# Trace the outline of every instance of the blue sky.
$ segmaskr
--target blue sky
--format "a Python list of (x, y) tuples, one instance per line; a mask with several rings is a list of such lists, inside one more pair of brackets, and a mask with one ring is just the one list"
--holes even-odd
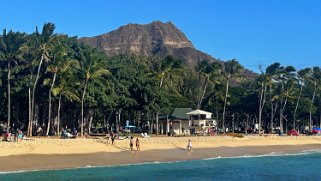
[(42, 26), (44, 22), (52, 22), (56, 24), (58, 33), (65, 33), (72, 36), (76, 35), (80, 37), (98, 35), (116, 29), (120, 26), (130, 23), (145, 24), (155, 20), (171, 21), (186, 34), (196, 48), (222, 60), (226, 60), (234, 58), (247, 68), (258, 72), (259, 64), (264, 68), (274, 62), (279, 62), (283, 65), (292, 65), (299, 69), (306, 67), (321, 66), (321, 1), (317, 0), (157, 0), (112, 0), (108, 1), (102, 0), (14, 0), (1, 2), (0, 13), (0, 28), (12, 29), (16, 31), (33, 32), (36, 25)]

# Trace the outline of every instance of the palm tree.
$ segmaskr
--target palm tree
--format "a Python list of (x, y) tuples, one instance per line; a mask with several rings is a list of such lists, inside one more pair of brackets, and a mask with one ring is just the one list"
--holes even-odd
[(259, 134), (261, 133), (261, 129), (260, 128), (261, 128), (262, 120), (262, 114), (266, 99), (265, 97), (266, 97), (267, 82), (266, 79), (267, 76), (261, 71), (261, 75), (258, 78), (258, 80), (260, 88), (259, 90), (260, 90), (259, 96), (260, 94), (259, 103), (259, 119), (258, 117), (259, 127)]
[(297, 77), (297, 83), (300, 87), (297, 98), (296, 105), (294, 110), (293, 119), (293, 124), (292, 126), (295, 130), (296, 124), (296, 118), (297, 112), (299, 105), (302, 94), (303, 87), (305, 84), (307, 80), (311, 75), (311, 68), (307, 68), (303, 69), (299, 71), (298, 70)]
[[(284, 113), (284, 111), (289, 99), (294, 93), (294, 87), (295, 79), (294, 81), (295, 73), (295, 68), (291, 66), (281, 67), (281, 72), (278, 78), (279, 84), (279, 89), (278, 87), (280, 99), (280, 119), (279, 117), (280, 123), (280, 127), (281, 131), (285, 131), (283, 129), (283, 119), (285, 118)], [(286, 130), (287, 132), (287, 128), (286, 126)]]
[(47, 67), (47, 72), (53, 74), (53, 79), (45, 79), (45, 84), (49, 84), (50, 80), (51, 81), (51, 85), (49, 91), (49, 97), (48, 108), (49, 106), (48, 113), (48, 122), (46, 134), (48, 137), (51, 121), (51, 115), (52, 107), (51, 109), (52, 104), (50, 103), (52, 103), (51, 98), (52, 100), (52, 91), (55, 84), (57, 74), (58, 74), (67, 70), (72, 65), (77, 65), (76, 61), (72, 60), (67, 56), (68, 50), (68, 49), (65, 43), (61, 42), (62, 40), (55, 42), (52, 50), (51, 63), (52, 64)]
[(91, 52), (86, 52), (89, 54), (85, 54), (85, 59), (81, 66), (82, 71), (84, 79), (82, 96), (81, 99), (81, 135), (83, 138), (84, 134), (84, 105), (85, 97), (88, 86), (91, 82), (105, 82), (104, 76), (110, 73), (109, 72), (105, 67), (104, 69), (104, 62), (98, 57), (97, 52), (93, 51), (89, 51)]
[[(159, 72), (157, 72), (157, 76), (160, 78), (160, 82), (159, 87), (162, 88), (163, 83), (166, 76), (168, 75), (170, 80), (170, 86), (172, 86), (173, 82), (173, 78), (174, 72), (179, 72), (182, 67), (181, 62), (177, 60), (176, 60), (171, 56), (167, 56), (161, 64), (159, 68)], [(156, 134), (160, 133), (159, 132), (159, 113), (157, 110), (155, 115), (156, 119)], [(160, 109), (155, 109), (158, 110)]]
[(17, 64), (18, 62), (21, 58), (21, 53), (20, 49), (23, 45), (25, 40), (25, 34), (17, 32), (10, 31), (6, 34), (6, 29), (4, 29), (2, 37), (0, 39), (0, 51), (3, 55), (4, 60), (7, 62), (7, 68), (8, 74), (7, 72), (8, 94), (7, 96), (8, 100), (8, 112), (7, 123), (8, 127), (10, 127), (11, 115), (11, 71), (13, 64)]
[(273, 129), (274, 117), (275, 116), (278, 104), (277, 102), (279, 98), (278, 94), (277, 96), (274, 90), (279, 80), (278, 79), (279, 76), (282, 71), (282, 68), (284, 68), (280, 65), (281, 64), (277, 62), (270, 65), (266, 68), (265, 75), (265, 83), (269, 88), (269, 93), (270, 111), (271, 109), (270, 118), (270, 133), (273, 133)]
[(201, 79), (202, 75), (205, 77), (204, 85), (202, 93), (199, 95), (198, 108), (200, 109), (204, 98), (206, 93), (207, 87), (209, 83), (211, 77), (215, 77), (212, 81), (215, 83), (219, 83), (215, 78), (216, 78), (220, 76), (222, 66), (221, 65), (220, 63), (216, 62), (211, 63), (205, 60), (198, 62), (198, 66), (196, 68), (199, 73), (199, 79)]
[(242, 65), (238, 64), (240, 63), (234, 59), (230, 60), (228, 60), (228, 61), (224, 63), (224, 69), (223, 73), (224, 73), (226, 78), (225, 91), (224, 105), (223, 108), (222, 123), (224, 134), (225, 132), (225, 117), (226, 107), (229, 90), (230, 83), (231, 79), (240, 77), (241, 73), (243, 70), (244, 69)]
[(60, 132), (60, 122), (61, 115), (60, 117), (62, 97), (63, 96), (70, 100), (71, 101), (80, 101), (79, 97), (77, 96), (75, 92), (76, 92), (75, 88), (78, 83), (78, 78), (75, 73), (73, 69), (72, 71), (70, 66), (68, 66), (66, 71), (61, 71), (61, 72), (58, 76), (58, 82), (57, 86), (54, 87), (51, 92), (55, 97), (58, 96), (59, 96), (58, 104), (57, 119), (57, 128), (56, 128), (58, 136)]
[(309, 128), (311, 131), (313, 122), (312, 117), (312, 110), (316, 94), (316, 92), (319, 85), (320, 87), (321, 79), (321, 68), (319, 67), (313, 67), (312, 70), (312, 74), (308, 81), (309, 81), (310, 85), (314, 86), (313, 87), (313, 92), (310, 103), (309, 116)]
[(33, 86), (31, 97), (31, 114), (29, 122), (28, 133), (28, 135), (32, 135), (32, 124), (35, 114), (34, 116), (35, 98), (35, 92), (38, 82), (40, 76), (40, 72), (42, 65), (43, 61), (49, 61), (50, 57), (49, 58), (49, 53), (52, 48), (52, 44), (58, 36), (54, 34), (55, 26), (55, 25), (51, 23), (45, 23), (44, 25), (41, 33), (39, 33), (37, 27), (36, 28), (36, 32), (32, 35), (32, 39), (34, 43), (32, 49), (35, 57), (39, 57), (40, 55), (40, 60), (38, 66), (37, 72)]

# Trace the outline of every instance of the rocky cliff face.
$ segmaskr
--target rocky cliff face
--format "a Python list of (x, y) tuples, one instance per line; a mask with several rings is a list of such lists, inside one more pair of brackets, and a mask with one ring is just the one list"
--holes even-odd
[(192, 67), (199, 61), (203, 60), (214, 61), (216, 60), (213, 57), (194, 48), (192, 41), (188, 40), (184, 33), (178, 29), (175, 25), (170, 22), (165, 23), (158, 21), (156, 21), (149, 24), (144, 25), (134, 24), (128, 24), (108, 33), (93, 37), (86, 37), (80, 38), (80, 41), (98, 48), (110, 55), (121, 54), (135, 54), (140, 55), (153, 56), (157, 55), (162, 57), (166, 57), (168, 55), (172, 55), (176, 59), (182, 60), (182, 62)]

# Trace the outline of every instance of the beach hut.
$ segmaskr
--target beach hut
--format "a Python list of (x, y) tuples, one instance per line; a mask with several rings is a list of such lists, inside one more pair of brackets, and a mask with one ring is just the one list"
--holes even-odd
[(175, 108), (171, 115), (165, 116), (160, 116), (159, 121), (161, 129), (160, 127), (160, 129), (162, 134), (166, 134), (170, 133), (172, 135), (180, 135), (189, 134), (189, 117), (186, 113), (193, 111), (193, 109), (189, 108)]

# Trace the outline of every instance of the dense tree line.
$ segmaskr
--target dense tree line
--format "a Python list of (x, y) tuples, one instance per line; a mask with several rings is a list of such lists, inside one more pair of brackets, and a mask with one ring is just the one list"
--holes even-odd
[(110, 57), (98, 50), (78, 42), (77, 38), (55, 33), (55, 25), (51, 23), (45, 23), (40, 33), (37, 28), (34, 33), (29, 34), (4, 30), (0, 38), (0, 122), (2, 126), (6, 125), (24, 130), (30, 135), (35, 134), (35, 128), (39, 126), (45, 127), (45, 135), (57, 135), (64, 126), (78, 129), (82, 135), (91, 132), (94, 127), (103, 127), (118, 130), (120, 126), (125, 124), (125, 120), (131, 120), (131, 124), (145, 128), (148, 122), (152, 123), (148, 129), (154, 133), (158, 133), (158, 116), (163, 115), (168, 115), (177, 107), (201, 108), (212, 112), (224, 132), (226, 127), (245, 130), (256, 123), (265, 130), (271, 132), (277, 127), (284, 131), (306, 125), (311, 128), (321, 122), (321, 69), (317, 67), (296, 70), (291, 66), (283, 66), (278, 63), (274, 63), (261, 72), (255, 79), (246, 79), (243, 73), (243, 67), (235, 60), (229, 60), (223, 63), (203, 61), (199, 62), (195, 68), (190, 68), (169, 56), (165, 58), (130, 55), (118, 55)]

